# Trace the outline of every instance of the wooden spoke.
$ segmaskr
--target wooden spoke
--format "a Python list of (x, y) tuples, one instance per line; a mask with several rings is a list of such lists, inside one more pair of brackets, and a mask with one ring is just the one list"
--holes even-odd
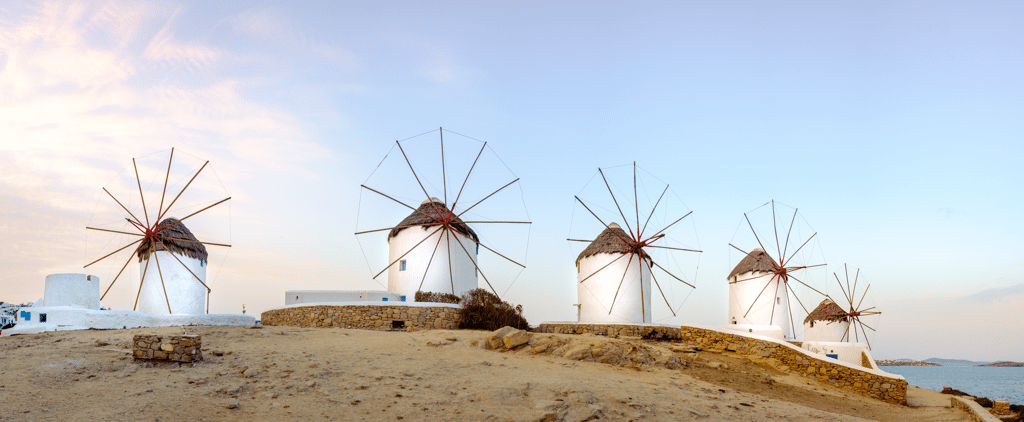
[(451, 286), (453, 296), (456, 294), (454, 287), (454, 278), (451, 259), (451, 250), (450, 246), (451, 240), (450, 230), (444, 230), (444, 234), (446, 238), (446, 245), (448, 252), (449, 275)]
[[(775, 293), (773, 298), (777, 300), (772, 300), (772, 308), (771, 315), (769, 321), (770, 324), (774, 325), (774, 312), (776, 305), (778, 302), (778, 291), (780, 286), (778, 285), (782, 284), (786, 284), (784, 283), (777, 283), (776, 286)], [(787, 298), (788, 300), (788, 295)]]
[(211, 242), (195, 241), (186, 239), (178, 238), (173, 238), (158, 236), (158, 238), (163, 239), (172, 239), (175, 241), (183, 242), (200, 244), (226, 247), (230, 247), (233, 245), (227, 244), (215, 243)]
[(729, 242), (729, 246), (730, 246), (744, 254), (744, 256), (749, 255), (749, 253), (741, 249), (730, 243)]
[(526, 268), (525, 265), (519, 263), (509, 258), (504, 255), (485, 245), (481, 242), (477, 242), (478, 245), (481, 246), (489, 251), (490, 251), (507, 260), (523, 268)]
[(844, 332), (843, 336), (841, 337), (841, 341), (849, 341), (849, 333), (850, 325), (852, 325), (853, 321), (851, 320)]
[(878, 332), (873, 328), (864, 323), (858, 318), (858, 322), (863, 326), (875, 332)]
[(636, 238), (639, 239), (641, 238), (641, 235), (639, 223), (639, 217), (638, 198), (636, 176), (636, 164), (634, 160), (633, 167), (633, 173), (634, 195), (634, 200), (636, 216), (636, 221), (637, 227)]
[(476, 164), (482, 153), (486, 147), (486, 143), (485, 141), (467, 174), (454, 202), (453, 202), (450, 209), (454, 212), (455, 207), (458, 202), (460, 198), (464, 188), (471, 174), (474, 169)]
[(427, 213), (423, 212), (418, 209), (404, 203), (388, 195), (371, 188), (361, 184), (361, 187), (383, 196), (393, 201), (425, 216), (433, 220), (437, 223), (441, 223), (441, 220)]
[(157, 219), (159, 223), (162, 220), (164, 216), (173, 206), (175, 202), (179, 199), (184, 192), (206, 166), (210, 161), (206, 161), (181, 190), (171, 202), (167, 207), (167, 208), (163, 210), (163, 214), (159, 215)]
[(162, 193), (161, 198), (160, 204), (157, 215), (160, 216), (163, 214), (163, 207), (164, 201), (166, 194), (166, 190), (169, 178), (169, 174), (171, 166), (173, 159), (174, 148), (172, 147), (165, 177), (165, 182)]
[(626, 255), (623, 255), (625, 254), (621, 255), (617, 258), (592, 273), (579, 282), (581, 284), (593, 276), (606, 268)]
[(747, 281), (759, 278), (763, 276), (764, 275), (758, 275), (756, 276), (755, 276), (740, 280), (737, 280), (729, 283), (732, 284)]
[(865, 330), (864, 329), (864, 324), (859, 322), (859, 319), (858, 322), (862, 333), (865, 338), (865, 342), (867, 343), (869, 350), (871, 350), (871, 345)]
[[(147, 259), (143, 270), (139, 288), (133, 309), (133, 311), (137, 310), (137, 306), (146, 275), (148, 271), (149, 260)], [(151, 251), (153, 248), (151, 244)]]
[(169, 314), (173, 313), (170, 306), (169, 301), (169, 297), (167, 294), (166, 287), (162, 276), (162, 272), (159, 261), (157, 251), (153, 251), (151, 254), (154, 258), (157, 265), (158, 273), (165, 298), (167, 305)]
[(410, 161), (401, 146), (400, 142), (396, 141), (396, 146), (397, 144), (414, 177), (421, 188), (426, 197), (426, 200), (429, 201), (432, 207), (440, 218), (442, 215), (435, 204), (429, 199), (431, 198), (429, 194), (426, 190), (415, 171)]
[(500, 301), (500, 295), (496, 291), (493, 286), (489, 281), (484, 273), (480, 268), (475, 261), (472, 256), (461, 242), (456, 238), (457, 244), (459, 244), (462, 249), (473, 264), (475, 268), (480, 274), (484, 279), (487, 284), (491, 289), (495, 296), (498, 296)]
[[(598, 220), (605, 228), (609, 228), (609, 224), (607, 224), (590, 209), (583, 201), (578, 198), (578, 195), (573, 197)], [(613, 231), (617, 236), (628, 244), (634, 243), (633, 239), (629, 239), (615, 231)]]
[(658, 264), (655, 261), (651, 260), (652, 264), (665, 272), (672, 277), (681, 282), (691, 287), (692, 288), (696, 288), (695, 286), (691, 284), (676, 276), (663, 267)]
[(400, 260), (425, 241), (431, 236), (441, 230), (445, 226), (438, 226), (438, 228), (434, 230), (431, 234), (425, 237), (419, 242), (399, 257), (393, 261), (387, 266), (372, 278), (375, 279)]
[(146, 206), (145, 201), (141, 187), (141, 182), (138, 173), (135, 159), (133, 157), (133, 166), (137, 180), (137, 184), (139, 188), (140, 196), (142, 204), (144, 211), (144, 216), (146, 220), (146, 227), (150, 226), (150, 223), (148, 219), (148, 211), (146, 210)]
[(425, 281), (425, 278), (427, 274), (438, 249), (441, 240), (441, 236), (439, 236), (438, 241), (435, 245), (435, 247), (429, 259), (426, 267), (421, 278), (421, 282), (418, 287), (417, 292), (422, 290), (422, 287)]
[(142, 242), (145, 238), (140, 238), (140, 239), (126, 245), (90, 263), (85, 265), (83, 268), (86, 268), (94, 264), (131, 246), (136, 243)]
[[(790, 260), (798, 254), (801, 249), (815, 237), (817, 233), (815, 233), (810, 237), (795, 251), (794, 252), (792, 256), (790, 256), (788, 260)], [(786, 264), (781, 265), (784, 267), (789, 263), (786, 260)]]
[[(179, 262), (182, 266), (184, 268), (198, 281), (206, 288), (208, 293), (211, 291), (207, 284), (200, 278), (183, 262), (179, 259), (175, 253), (169, 253), (169, 255)], [(166, 245), (161, 242), (165, 249), (167, 249)], [(179, 240), (181, 239), (176, 239)]]
[(141, 225), (141, 221), (132, 213), (115, 197), (104, 187), (102, 189), (126, 212), (140, 225)]
[(532, 224), (532, 222), (526, 221), (463, 221), (463, 223), (470, 224), (495, 224), (493, 223), (502, 224)]
[(643, 232), (646, 231), (646, 228), (656, 209), (664, 195), (666, 193), (669, 186), (667, 184), (666, 186), (662, 193), (659, 197), (651, 211), (647, 220), (646, 220), (642, 230), (641, 231), (641, 238)]
[(140, 245), (136, 247), (135, 251), (130, 255), (124, 265), (112, 281), (108, 288), (104, 292), (100, 299), (102, 301), (110, 290), (119, 277), (123, 272), (127, 266), (135, 257), (137, 252), (141, 246), (141, 242)]
[[(790, 328), (792, 337), (795, 339), (796, 335), (796, 327), (792, 311), (793, 307), (788, 305), (789, 315), (791, 322)], [(790, 292), (787, 285), (783, 287), (787, 290), (784, 292), (787, 296), (787, 300)], [(794, 293), (793, 297), (795, 298), (797, 297)], [(805, 313), (807, 308), (804, 307)], [(800, 303), (801, 307), (803, 307), (802, 303)], [(799, 298), (797, 302), (799, 303)]]
[(788, 243), (792, 229), (798, 209), (794, 209), (794, 213), (792, 218), (791, 223), (788, 229), (786, 239), (782, 253), (783, 260), (785, 260), (786, 254), (787, 249), (788, 251)]
[(770, 286), (775, 279), (774, 275), (765, 285), (766, 286), (762, 288), (762, 290), (752, 303), (746, 312), (743, 317), (746, 318), (749, 313), (760, 297), (767, 288), (769, 286)]
[(668, 300), (656, 278), (654, 275), (654, 271), (651, 271), (652, 279), (663, 297), (663, 299), (668, 307), (672, 313), (674, 317), (677, 316), (675, 310), (673, 310)]
[(594, 241), (592, 240), (574, 239), (567, 239), (567, 241), (584, 242), (591, 243)]
[(779, 243), (779, 239), (778, 234), (776, 218), (774, 202), (772, 198), (771, 202), (773, 221), (773, 228), (777, 245), (777, 249), (780, 253), (780, 261), (784, 261), (785, 258), (781, 256), (781, 251), (782, 249)]
[(478, 205), (487, 199), (496, 194), (507, 187), (515, 183), (521, 179), (517, 178), (512, 181), (478, 201), (468, 208), (457, 215), (456, 218), (460, 218), (470, 210)]
[(852, 305), (853, 301), (847, 293), (843, 286), (842, 282), (835, 273), (833, 273), (841, 289), (848, 303)]
[(602, 170), (599, 167), (599, 172), (619, 212), (623, 219), (623, 221), (629, 231), (630, 236), (634, 238), (634, 239), (638, 239), (638, 236), (634, 235), (634, 234), (629, 224), (627, 219), (621, 209), (614, 194), (610, 188), (610, 186), (605, 177)]
[(650, 240), (656, 237), (674, 225), (680, 221), (681, 221), (691, 214), (692, 214), (692, 210), (686, 214), (667, 226), (650, 237), (646, 240)]
[(863, 302), (866, 297), (867, 292), (870, 288), (870, 285), (868, 285), (868, 286), (862, 294), (862, 296), (860, 301), (857, 306), (857, 309), (861, 309), (860, 308)]
[(121, 231), (112, 230), (97, 228), (90, 227), (86, 227), (86, 229), (90, 230), (94, 230), (108, 232), (128, 235), (139, 236), (144, 236), (144, 234), (142, 233), (125, 232)]
[(792, 296), (798, 303), (805, 312), (805, 313), (810, 314), (807, 307), (803, 305), (798, 296), (796, 293), (791, 290), (788, 290), (789, 293), (792, 293)]
[(810, 289), (825, 297), (829, 296), (825, 294), (806, 283), (800, 280), (791, 274), (787, 274), (787, 277), (791, 278), (795, 280)]
[(685, 251), (702, 253), (702, 250), (687, 249), (663, 246), (648, 245), (645, 247), (654, 248), (667, 249), (674, 250)]
[(759, 238), (750, 221), (749, 218), (745, 212), (744, 216), (756, 239), (759, 245), (763, 251), (767, 254), (768, 252), (759, 239)]
[(447, 186), (446, 181), (447, 177), (446, 174), (444, 154), (443, 133), (443, 128), (439, 128), (440, 143), (442, 170), (443, 193), (443, 197), (446, 207), (448, 203), (447, 198)]
[[(626, 276), (631, 265), (633, 258), (634, 253), (629, 253), (630, 259), (628, 263), (620, 280), (620, 284), (618, 286), (612, 302), (609, 308), (609, 315), (611, 315), (615, 302), (616, 304), (617, 297)], [(642, 285), (642, 268), (640, 268), (641, 274), (640, 272), (641, 287)], [(642, 294), (641, 296), (641, 302), (643, 299)]]
[(193, 216), (231, 199), (231, 197), (228, 197), (213, 204), (203, 208), (186, 216), (182, 218), (176, 221), (178, 222), (168, 223), (158, 228), (154, 233), (158, 233), (171, 226), (178, 223), (182, 222), (187, 219)]

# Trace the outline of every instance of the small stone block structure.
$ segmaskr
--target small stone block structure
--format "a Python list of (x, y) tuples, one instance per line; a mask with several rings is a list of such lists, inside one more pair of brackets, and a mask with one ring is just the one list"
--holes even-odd
[(612, 337), (639, 337), (653, 339), (666, 339), (677, 340), (681, 338), (680, 329), (676, 326), (639, 325), (625, 324), (591, 324), (567, 322), (563, 323), (551, 322), (553, 323), (543, 323), (534, 331), (541, 333), (568, 334), (591, 334)]
[(275, 309), (263, 312), (261, 316), (261, 324), (266, 326), (283, 325), (305, 327), (366, 329), (371, 330), (390, 330), (414, 328), (421, 329), (457, 329), (459, 320), (459, 309), (458, 305), (448, 306), (401, 306), (359, 305), (315, 305), (313, 306), (299, 306)]
[(992, 413), (996, 415), (1008, 415), (1011, 413), (1010, 408), (1010, 404), (1008, 400), (1002, 399), (993, 400)]
[(201, 349), (202, 341), (199, 335), (164, 336), (152, 335), (135, 335), (133, 339), (133, 355), (135, 359), (144, 360), (164, 360), (189, 363), (203, 360)]
[(853, 369), (838, 363), (838, 361), (811, 353), (795, 347), (745, 336), (689, 326), (681, 326), (682, 341), (698, 346), (704, 350), (720, 353), (727, 351), (750, 357), (774, 360), (780, 370), (797, 373), (840, 388), (849, 390), (890, 403), (905, 405), (908, 385), (904, 379), (886, 377), (864, 370)]

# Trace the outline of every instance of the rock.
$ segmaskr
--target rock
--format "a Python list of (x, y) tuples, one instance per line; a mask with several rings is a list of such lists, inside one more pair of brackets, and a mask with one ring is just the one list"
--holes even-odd
[(165, 343), (160, 346), (160, 350), (167, 352), (172, 352), (175, 350), (173, 345), (169, 343)]
[(514, 330), (509, 332), (502, 337), (503, 346), (507, 349), (511, 349), (523, 344), (527, 343), (530, 339), (531, 334), (523, 330), (514, 329)]
[(235, 409), (239, 407), (239, 400), (237, 399), (231, 399), (228, 404), (227, 407), (229, 409)]
[(246, 378), (250, 378), (256, 376), (256, 371), (251, 368), (247, 368), (242, 372), (242, 376)]

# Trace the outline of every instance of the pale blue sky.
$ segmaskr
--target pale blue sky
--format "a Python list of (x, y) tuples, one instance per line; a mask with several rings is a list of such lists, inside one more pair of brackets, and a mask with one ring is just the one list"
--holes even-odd
[[(85, 232), (104, 185), (133, 158), (172, 148), (209, 160), (232, 199), (232, 244), (214, 287), (211, 312), (236, 312), (244, 302), (255, 313), (282, 304), (285, 289), (376, 288), (354, 235), (360, 186), (397, 140), (442, 127), (486, 141), (517, 176), (533, 223), (526, 269), (508, 292), (509, 301), (523, 304), (531, 323), (575, 317), (574, 257), (565, 242), (574, 213), (572, 200), (599, 168), (636, 163), (671, 186), (693, 214), (702, 253), (695, 289), (677, 319), (655, 312), (656, 321), (724, 324), (730, 241), (744, 213), (772, 199), (797, 208), (816, 231), (831, 273), (844, 263), (861, 268), (882, 311), (881, 332), (871, 339), (878, 358), (1024, 359), (1024, 224), (1020, 157), (1024, 156), (1024, 6), (1017, 2), (697, 3), (369, 3), (349, 4), (121, 2), (7, 3), (0, 9), (0, 300), (27, 301), (41, 297), (46, 273), (80, 270), (88, 253)], [(127, 289), (110, 306), (131, 307)], [(104, 287), (113, 276), (99, 268)]]

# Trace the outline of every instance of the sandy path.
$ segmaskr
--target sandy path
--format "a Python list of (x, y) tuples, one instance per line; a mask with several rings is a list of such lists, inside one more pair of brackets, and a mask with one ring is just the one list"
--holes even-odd
[[(966, 421), (966, 414), (949, 408), (897, 406), (832, 389), (798, 376), (784, 374), (738, 357), (713, 354), (680, 354), (687, 366), (680, 369), (632, 369), (603, 363), (579, 361), (554, 356), (488, 351), (475, 346), (487, 333), (475, 331), (379, 332), (337, 329), (212, 327), (187, 327), (203, 336), (205, 361), (190, 368), (144, 368), (129, 358), (129, 341), (135, 333), (181, 334), (181, 328), (62, 332), (0, 338), (0, 400), (3, 404), (0, 420), (226, 420), (230, 419), (371, 420), (718, 420), (722, 421), (813, 420), (857, 421), (866, 420)], [(587, 346), (643, 344), (663, 352), (679, 345), (587, 337), (540, 334)], [(227, 408), (232, 398), (240, 402), (236, 409)], [(244, 377), (245, 368), (256, 374)]]

